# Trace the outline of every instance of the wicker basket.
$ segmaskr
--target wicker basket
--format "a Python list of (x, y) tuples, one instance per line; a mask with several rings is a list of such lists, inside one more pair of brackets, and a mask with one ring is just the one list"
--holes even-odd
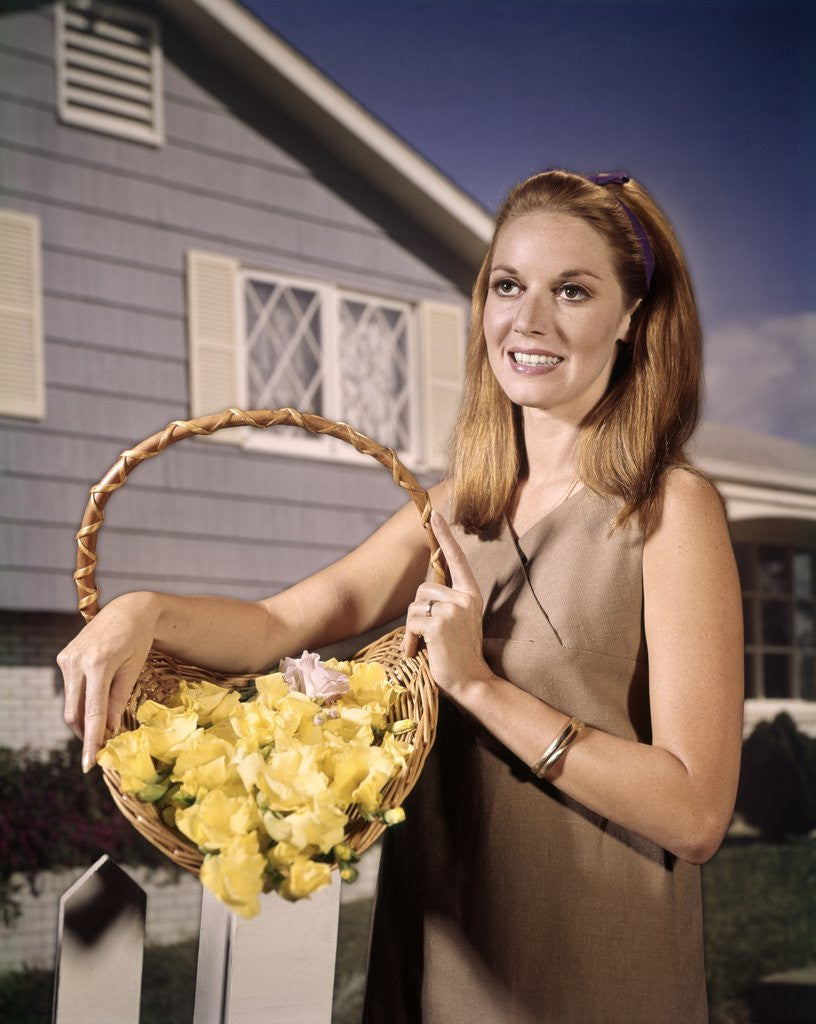
[[(104, 518), (104, 509), (111, 494), (122, 486), (131, 472), (144, 461), (161, 453), (166, 447), (190, 436), (212, 434), (222, 429), (243, 426), (266, 428), (278, 425), (295, 426), (314, 434), (327, 434), (347, 442), (388, 469), (395, 483), (409, 493), (419, 512), (428, 538), (434, 574), (438, 582), (445, 582), (445, 567), (429, 522), (431, 509), (427, 493), (391, 451), (355, 431), (349, 426), (290, 409), (246, 411), (231, 408), (222, 413), (187, 421), (173, 421), (163, 430), (124, 452), (98, 484), (91, 488), (81, 528), (77, 534), (78, 552), (75, 579), (79, 596), (79, 609), (87, 622), (99, 612), (99, 592), (95, 582), (97, 537)], [(438, 700), (424, 648), (415, 657), (407, 658), (399, 651), (404, 630), (400, 627), (363, 649), (354, 658), (384, 663), (390, 678), (406, 687), (391, 712), (392, 720), (410, 719), (417, 724), (415, 730), (403, 738), (412, 740), (414, 750), (405, 769), (384, 788), (383, 806), (399, 806), (415, 784), (435, 736)], [(152, 699), (164, 703), (176, 692), (180, 679), (207, 680), (229, 687), (245, 684), (252, 676), (230, 676), (198, 666), (184, 664), (152, 649), (141, 671), (122, 720), (120, 731), (136, 729), (135, 711), (144, 700)], [(117, 773), (103, 769), (105, 781), (119, 809), (141, 834), (181, 867), (198, 875), (203, 859), (197, 848), (164, 824), (155, 808), (120, 790)], [(383, 832), (383, 823), (367, 821), (352, 810), (346, 842), (358, 853), (364, 852)]]

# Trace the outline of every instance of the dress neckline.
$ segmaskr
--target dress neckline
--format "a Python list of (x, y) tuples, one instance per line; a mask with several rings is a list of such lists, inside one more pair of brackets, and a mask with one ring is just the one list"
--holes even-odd
[(587, 491), (586, 486), (582, 484), (572, 489), (568, 495), (545, 513), (522, 533), (517, 535), (506, 513), (504, 515), (504, 522), (510, 536), (518, 547), (547, 521), (561, 511), (574, 503), (576, 499)]

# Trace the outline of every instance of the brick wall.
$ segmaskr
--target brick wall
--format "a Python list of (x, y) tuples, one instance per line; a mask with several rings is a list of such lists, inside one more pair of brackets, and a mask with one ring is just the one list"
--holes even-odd
[(85, 622), (79, 614), (14, 611), (0, 610), (0, 666), (33, 666), (54, 668), (56, 655), (76, 634)]
[(0, 611), (0, 745), (14, 749), (25, 747), (49, 749), (62, 745), (72, 735), (64, 722), (62, 678), (55, 661), (57, 654), (76, 634), (83, 625), (83, 618), (78, 614), (13, 611)]
[(65, 723), (63, 716), (63, 697), (61, 675), (54, 664), (50, 666), (0, 666), (0, 745), (17, 750), (26, 747), (46, 750), (61, 746), (73, 735)]

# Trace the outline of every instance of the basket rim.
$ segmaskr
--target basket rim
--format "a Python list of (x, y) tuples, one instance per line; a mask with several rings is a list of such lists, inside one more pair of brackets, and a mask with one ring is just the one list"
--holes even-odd
[(232, 408), (213, 414), (188, 420), (173, 420), (164, 428), (124, 451), (98, 482), (91, 487), (80, 527), (76, 534), (77, 551), (76, 566), (73, 577), (77, 589), (78, 607), (84, 619), (89, 622), (100, 610), (100, 592), (96, 580), (96, 570), (98, 565), (97, 540), (104, 522), (105, 507), (112, 494), (123, 487), (131, 473), (145, 461), (162, 453), (169, 446), (190, 437), (211, 435), (221, 430), (244, 426), (265, 429), (274, 426), (294, 426), (316, 435), (331, 435), (349, 444), (362, 454), (368, 455), (389, 471), (395, 484), (407, 492), (419, 513), (430, 551), (430, 564), (437, 582), (444, 583), (446, 579), (446, 564), (430, 522), (432, 509), (427, 491), (404, 465), (392, 448), (385, 447), (343, 422), (333, 421), (312, 413), (305, 413), (288, 407), (279, 409), (247, 410)]

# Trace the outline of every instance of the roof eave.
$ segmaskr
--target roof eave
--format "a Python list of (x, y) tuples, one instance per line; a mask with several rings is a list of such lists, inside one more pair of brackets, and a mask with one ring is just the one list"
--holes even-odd
[(289, 111), (345, 163), (383, 192), (470, 265), (479, 264), (492, 235), (491, 216), (475, 201), (315, 67), (234, 0), (154, 0), (220, 60), (250, 82), (255, 90)]

